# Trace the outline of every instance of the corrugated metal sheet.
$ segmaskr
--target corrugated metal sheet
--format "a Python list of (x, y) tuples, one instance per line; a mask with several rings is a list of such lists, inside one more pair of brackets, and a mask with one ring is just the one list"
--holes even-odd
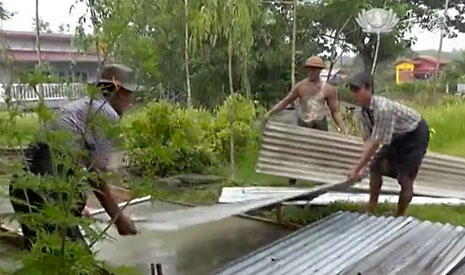
[[(287, 187), (223, 187), (218, 203), (235, 203), (265, 198), (274, 196), (278, 194), (288, 194), (300, 192), (306, 189)], [(310, 200), (304, 201), (296, 201), (286, 202), (283, 204), (296, 204), (300, 205), (311, 204), (317, 204), (322, 205), (337, 202), (341, 202), (364, 203), (369, 201), (369, 193), (355, 193), (333, 192), (328, 192)], [(424, 196), (413, 196), (411, 204), (439, 204), (458, 205), (465, 204), (465, 200), (456, 198), (447, 198)], [(398, 195), (387, 195), (381, 194), (379, 198), (379, 202), (397, 203), (398, 199)]]
[(267, 206), (276, 204), (283, 201), (312, 194), (317, 195), (334, 189), (345, 188), (353, 184), (345, 181), (340, 183), (330, 184), (302, 190), (298, 192), (279, 194), (261, 199), (241, 202), (232, 204), (220, 204), (209, 206), (202, 206), (166, 212), (149, 214), (145, 217), (138, 219), (139, 225), (151, 230), (168, 231), (173, 231), (204, 223), (216, 221), (235, 215), (241, 214), (253, 210)]
[(465, 255), (465, 231), (463, 227), (429, 222), (422, 222), (410, 217), (395, 218), (391, 217), (377, 217), (346, 212), (341, 212), (302, 229), (261, 249), (239, 259), (218, 270), (215, 274), (239, 274), (244, 275), (277, 274), (343, 274), (347, 275), (364, 274), (407, 274), (411, 275), (420, 274), (462, 274), (457, 271), (463, 270), (461, 265)]
[[(345, 180), (347, 172), (356, 164), (363, 150), (363, 144), (361, 139), (354, 137), (345, 137), (339, 134), (320, 131), (270, 121), (265, 128), (262, 140), (262, 147), (257, 165), (257, 172), (285, 177), (311, 181), (318, 183), (333, 183)], [(465, 198), (465, 159), (432, 153), (428, 153), (424, 160), (415, 184), (415, 193), (421, 195), (439, 196)], [(399, 187), (395, 179), (386, 178), (383, 187), (384, 191), (398, 191)], [(366, 180), (355, 186), (359, 188), (368, 189), (368, 182)]]

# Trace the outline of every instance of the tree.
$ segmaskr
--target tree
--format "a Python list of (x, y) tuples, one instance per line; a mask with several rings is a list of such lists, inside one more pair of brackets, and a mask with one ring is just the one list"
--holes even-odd
[[(216, 36), (221, 36), (227, 40), (229, 90), (230, 94), (234, 93), (233, 66), (233, 57), (237, 56), (240, 61), (243, 72), (242, 77), (248, 79), (248, 70), (250, 54), (254, 41), (252, 26), (253, 24), (253, 14), (259, 10), (259, 2), (255, 0), (239, 0), (235, 1), (229, 0), (225, 2), (217, 0), (207, 0), (201, 7), (194, 21), (194, 39), (197, 43), (197, 47), (201, 48), (204, 41)], [(249, 88), (245, 87), (246, 91)]]
[[(393, 9), (401, 20), (406, 18), (408, 11), (413, 7), (407, 3), (401, 3), (395, 0), (357, 0), (353, 1), (333, 0), (327, 0), (315, 6), (314, 14), (319, 15), (315, 20), (321, 29), (320, 38), (324, 40), (327, 46), (334, 42), (335, 34), (338, 33), (342, 47), (346, 47), (359, 55), (362, 59), (364, 64), (365, 70), (370, 71), (373, 62), (376, 43), (376, 37), (365, 33), (361, 29), (354, 20), (358, 14), (363, 9), (378, 8)], [(397, 56), (410, 46), (412, 41), (404, 38), (404, 34), (410, 29), (410, 24), (400, 22), (395, 29), (393, 33), (381, 36), (382, 42), (379, 49), (378, 64)], [(340, 30), (345, 24), (347, 18), (351, 18), (344, 29)], [(340, 16), (344, 13), (344, 17)]]
[[(444, 0), (414, 0), (410, 1), (404, 0), (402, 1), (407, 4), (412, 8), (413, 14), (417, 19), (421, 27), (429, 30), (433, 29), (438, 21), (439, 14), (438, 13), (439, 10), (443, 10), (445, 2)], [(455, 12), (449, 12), (447, 20), (448, 36), (451, 37), (455, 37), (459, 33), (465, 33), (465, 4), (463, 0), (449, 0), (448, 6), (450, 10), (451, 8)]]

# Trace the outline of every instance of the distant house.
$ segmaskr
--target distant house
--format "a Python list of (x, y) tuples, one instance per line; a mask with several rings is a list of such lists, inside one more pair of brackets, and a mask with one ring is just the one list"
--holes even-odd
[[(96, 53), (84, 53), (72, 44), (72, 40), (73, 36), (68, 34), (49, 33), (45, 33), (40, 35), (41, 49), (41, 58), (43, 62), (53, 66), (53, 72), (56, 76), (69, 79), (72, 81), (90, 81), (95, 79), (95, 73), (97, 68), (98, 60)], [(6, 48), (9, 56), (20, 70), (25, 71), (32, 70), (38, 62), (36, 43), (36, 36), (34, 32), (12, 31), (0, 31), (0, 36), (4, 42), (1, 46)], [(5, 83), (11, 81), (15, 84), (18, 80), (18, 76), (9, 74), (7, 69), (0, 66), (0, 82)]]
[[(402, 59), (396, 62), (396, 83), (398, 84), (412, 82), (417, 79), (421, 80), (430, 78), (435, 73), (437, 65), (437, 58), (430, 56), (419, 56), (412, 59)], [(439, 62), (439, 69), (441, 70), (448, 62), (441, 59)]]

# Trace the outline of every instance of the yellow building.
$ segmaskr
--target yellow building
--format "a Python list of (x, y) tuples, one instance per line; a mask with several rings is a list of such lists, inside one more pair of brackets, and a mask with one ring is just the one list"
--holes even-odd
[(398, 84), (411, 81), (414, 79), (413, 74), (413, 72), (415, 68), (415, 62), (411, 60), (405, 60), (405, 59), (397, 62), (395, 67), (396, 69), (396, 84)]

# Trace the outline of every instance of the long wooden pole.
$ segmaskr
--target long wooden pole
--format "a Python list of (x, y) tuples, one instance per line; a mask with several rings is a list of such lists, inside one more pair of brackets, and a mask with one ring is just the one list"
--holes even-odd
[(296, 82), (295, 78), (296, 64), (296, 30), (297, 10), (297, 1), (295, 0), (293, 2), (293, 21), (292, 40), (292, 48), (291, 67), (291, 86), (293, 90)]
[(42, 64), (41, 52), (40, 35), (39, 8), (39, 0), (36, 0), (36, 14), (35, 18), (36, 28), (36, 38), (37, 56), (39, 66), (43, 65)]
[(440, 38), (439, 47), (437, 55), (437, 59), (435, 71), (435, 74), (436, 80), (439, 76), (440, 62), (442, 51), (443, 44), (443, 40), (444, 32), (446, 27), (447, 13), (448, 8), (449, 0), (446, 0), (445, 3), (444, 11), (443, 20), (441, 23), (440, 30)]
[(186, 83), (186, 85), (188, 98), (187, 99), (188, 106), (192, 106), (192, 102), (191, 85), (190, 81), (189, 62), (189, 52), (188, 54), (189, 46), (189, 34), (188, 13), (188, 0), (184, 0), (185, 12), (185, 63)]

